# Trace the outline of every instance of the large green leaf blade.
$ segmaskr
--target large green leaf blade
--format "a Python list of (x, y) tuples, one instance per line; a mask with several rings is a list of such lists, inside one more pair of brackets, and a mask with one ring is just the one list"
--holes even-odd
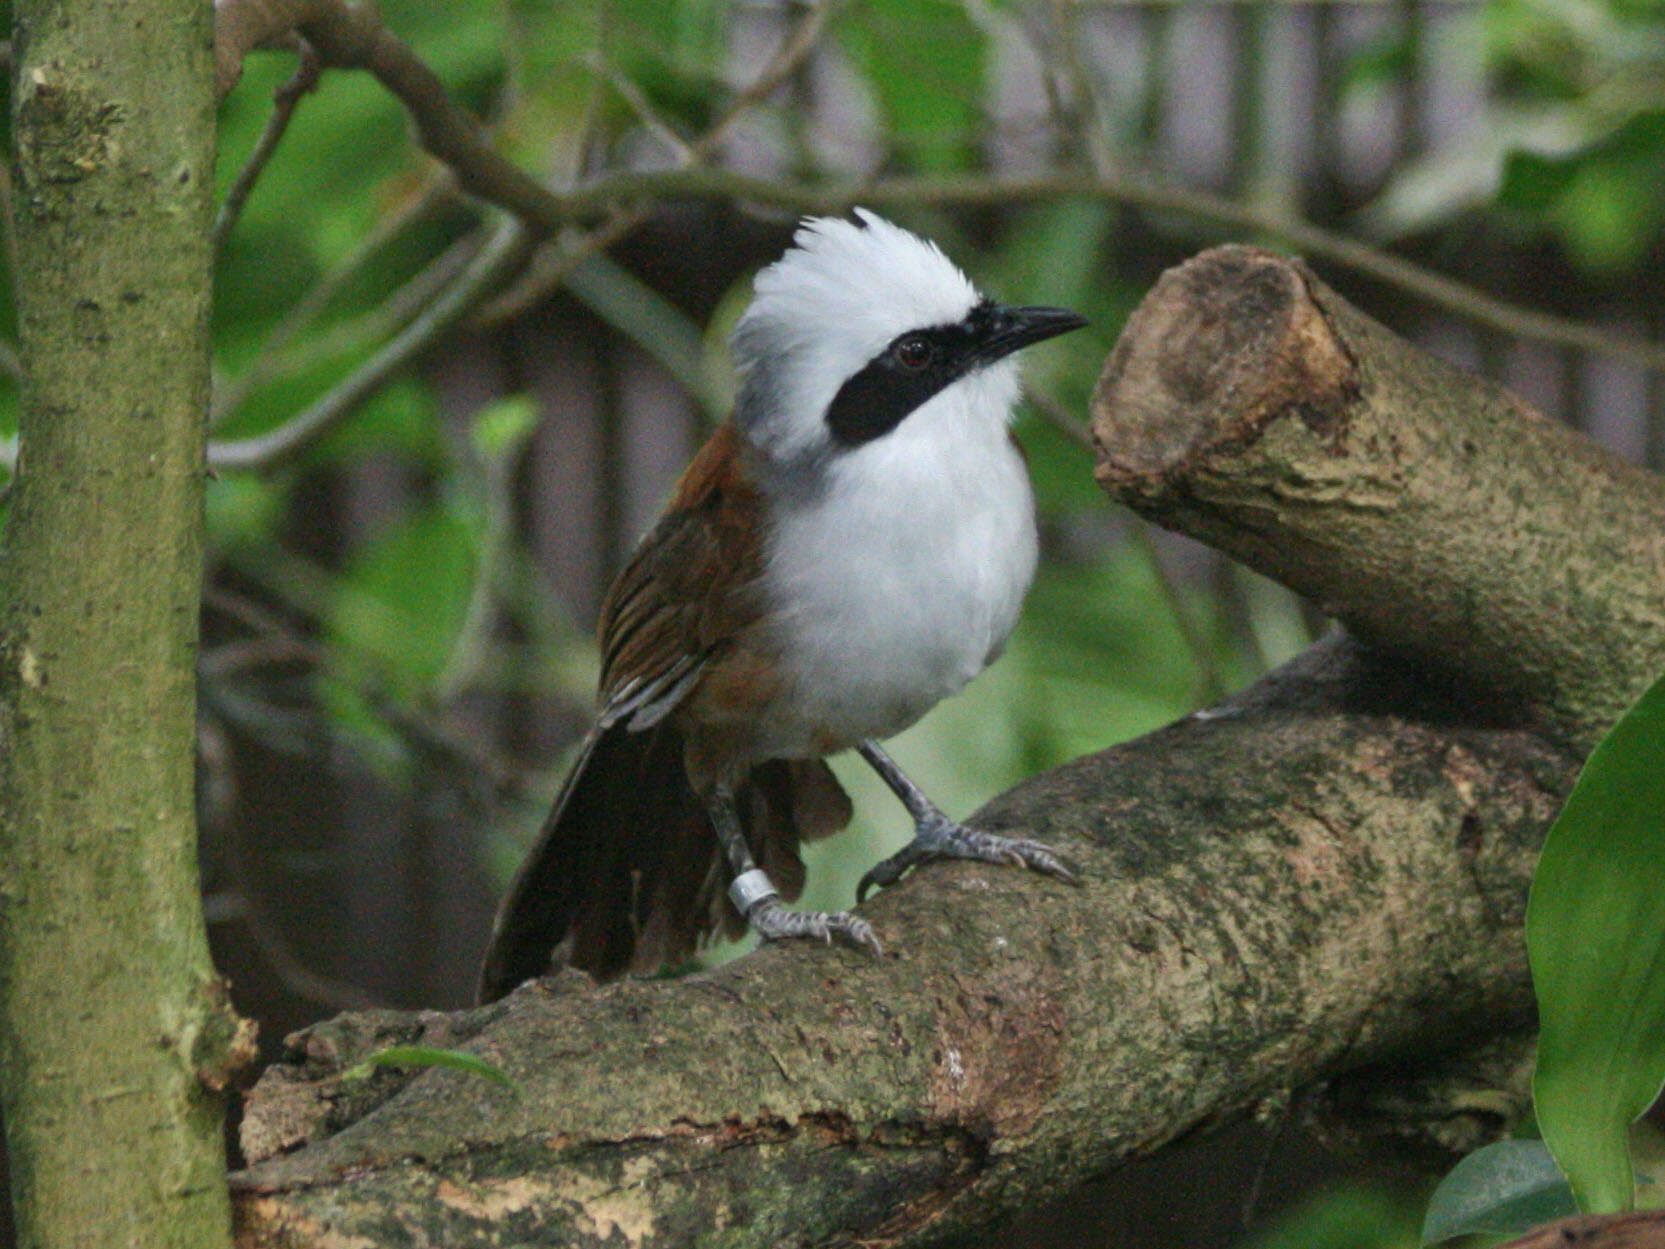
[(1464, 1157), (1439, 1183), (1429, 1201), (1420, 1236), (1424, 1245), (1439, 1244), (1457, 1237), (1480, 1234), (1518, 1236), (1539, 1225), (1577, 1212), (1568, 1184), (1541, 1140), (1502, 1140), (1486, 1146)]
[(1630, 1209), (1634, 1184), (1626, 1137), (1629, 1125), (1652, 1103), (1665, 1079), (1665, 682), (1664, 678), (1647, 692), (1592, 753), (1546, 841), (1528, 904), (1526, 932), (1542, 1027), (1533, 1093), (1543, 1138), (1569, 1179), (1581, 1209), (1591, 1213)]

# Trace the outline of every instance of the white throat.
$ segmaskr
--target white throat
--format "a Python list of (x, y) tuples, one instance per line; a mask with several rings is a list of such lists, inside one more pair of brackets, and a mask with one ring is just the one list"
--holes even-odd
[(1015, 362), (1002, 362), (947, 387), (882, 438), (825, 457), (808, 489), (795, 486), (771, 497), (765, 580), (795, 715), (811, 736), (802, 742), (778, 740), (771, 744), (782, 754), (822, 753), (900, 732), (945, 696), (957, 692), (998, 654), (1014, 627), (1038, 558), (1034, 502), (1023, 458), (1009, 438), (1008, 426), (1017, 388)]

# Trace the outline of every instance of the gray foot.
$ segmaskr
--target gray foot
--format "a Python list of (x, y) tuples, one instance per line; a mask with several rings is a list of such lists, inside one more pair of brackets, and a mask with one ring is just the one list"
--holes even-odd
[(856, 948), (866, 949), (876, 957), (882, 956), (883, 950), (870, 923), (845, 911), (833, 913), (791, 909), (771, 895), (755, 903), (747, 913), (746, 918), (751, 927), (765, 940), (813, 938), (830, 943), (836, 938)]
[(887, 887), (897, 882), (911, 868), (921, 863), (940, 858), (959, 858), (1025, 867), (1073, 884), (1078, 878), (1078, 869), (1070, 861), (1042, 843), (988, 833), (960, 824), (935, 811), (917, 824), (914, 838), (898, 852), (876, 864), (862, 878), (857, 887), (858, 904), (873, 886)]

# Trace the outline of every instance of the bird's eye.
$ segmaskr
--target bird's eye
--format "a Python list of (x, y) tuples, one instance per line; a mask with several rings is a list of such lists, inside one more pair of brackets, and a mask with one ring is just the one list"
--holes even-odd
[(929, 363), (933, 353), (931, 342), (922, 336), (911, 335), (898, 341), (895, 348), (896, 359), (905, 368), (912, 370), (919, 370)]

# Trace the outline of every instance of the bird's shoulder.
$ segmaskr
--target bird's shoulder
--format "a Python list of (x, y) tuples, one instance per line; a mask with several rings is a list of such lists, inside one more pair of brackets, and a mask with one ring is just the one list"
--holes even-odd
[[(603, 604), (599, 628), (602, 657), (601, 693), (604, 706), (616, 704), (630, 692), (673, 681), (677, 701), (709, 659), (762, 613), (758, 584), (763, 570), (763, 497), (746, 469), (743, 437), (730, 422), (720, 426), (683, 471), (664, 513), (617, 577)], [(655, 702), (671, 689), (655, 691)]]

